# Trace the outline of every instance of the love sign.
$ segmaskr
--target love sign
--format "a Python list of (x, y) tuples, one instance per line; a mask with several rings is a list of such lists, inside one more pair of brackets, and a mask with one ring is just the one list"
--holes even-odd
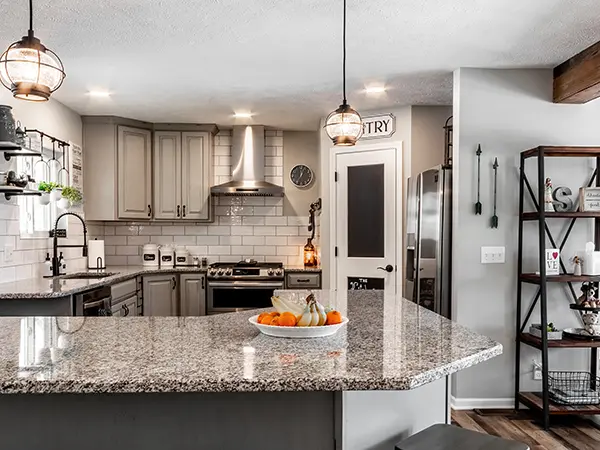
[(559, 275), (560, 257), (560, 253), (558, 249), (546, 249), (546, 275)]

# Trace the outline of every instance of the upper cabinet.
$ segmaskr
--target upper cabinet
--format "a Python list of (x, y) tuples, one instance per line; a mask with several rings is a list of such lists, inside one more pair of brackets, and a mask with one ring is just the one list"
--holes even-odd
[(211, 146), (211, 135), (207, 132), (186, 132), (156, 131), (154, 142), (154, 195), (155, 219), (184, 220), (210, 220)]
[(212, 219), (210, 189), (212, 178), (212, 158), (213, 136), (217, 130), (215, 125), (171, 124), (154, 124), (109, 116), (83, 116), (84, 183), (84, 209), (86, 220), (110, 221), (117, 220), (183, 220), (208, 221)]
[(151, 131), (123, 126), (118, 126), (117, 159), (118, 178), (117, 183), (118, 203), (118, 219), (147, 219), (152, 217), (152, 186), (151, 175), (152, 171), (151, 148)]

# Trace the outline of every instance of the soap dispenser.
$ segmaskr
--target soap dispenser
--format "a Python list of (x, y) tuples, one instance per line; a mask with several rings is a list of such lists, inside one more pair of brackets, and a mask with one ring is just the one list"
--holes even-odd
[(47, 254), (44, 263), (46, 267), (46, 275), (51, 277), (53, 274), (52, 266), (52, 262), (50, 258), (50, 254), (48, 252)]

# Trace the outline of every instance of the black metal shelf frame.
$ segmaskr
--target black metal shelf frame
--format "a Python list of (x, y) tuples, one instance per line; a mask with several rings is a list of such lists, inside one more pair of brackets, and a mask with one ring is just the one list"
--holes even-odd
[[(548, 323), (547, 310), (547, 278), (545, 265), (546, 251), (546, 237), (552, 246), (561, 250), (560, 267), (563, 274), (568, 274), (562, 258), (562, 251), (573, 229), (575, 222), (578, 218), (586, 218), (585, 215), (569, 218), (570, 222), (563, 238), (558, 246), (548, 226), (546, 213), (543, 204), (545, 185), (544, 159), (548, 156), (596, 157), (596, 168), (587, 184), (587, 188), (594, 185), (600, 188), (600, 179), (598, 175), (600, 167), (600, 147), (596, 149), (589, 148), (590, 153), (582, 155), (578, 148), (573, 148), (573, 154), (569, 156), (569, 148), (563, 148), (564, 155), (545, 154), (546, 150), (551, 153), (551, 148), (538, 147), (521, 153), (520, 160), (519, 205), (518, 260), (517, 310), (516, 319), (515, 392), (515, 410), (520, 408), (520, 388), (521, 344), (527, 345), (522, 336), (536, 305), (540, 302), (540, 310), (542, 329), (541, 347), (542, 359), (542, 422), (545, 429), (550, 427), (549, 370), (549, 361), (548, 356), (549, 346), (546, 328)], [(537, 292), (526, 312), (524, 320), (522, 320), (522, 284), (529, 282), (523, 277), (523, 225), (526, 220), (536, 222), (530, 218), (532, 213), (524, 212), (525, 189), (527, 191), (536, 210), (538, 229), (539, 265), (540, 270), (538, 288)], [(537, 199), (525, 172), (525, 160), (531, 157), (537, 157), (538, 180), (538, 194)], [(600, 250), (600, 218), (590, 214), (589, 218), (593, 218), (595, 223), (595, 230), (594, 234), (596, 250)], [(590, 372), (597, 375), (597, 348), (590, 346)], [(568, 277), (567, 284), (574, 303), (577, 298), (573, 285), (572, 277)], [(552, 213), (547, 217), (552, 218)]]

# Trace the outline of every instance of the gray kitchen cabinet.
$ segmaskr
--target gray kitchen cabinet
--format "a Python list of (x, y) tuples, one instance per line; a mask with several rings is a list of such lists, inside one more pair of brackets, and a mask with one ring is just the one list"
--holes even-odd
[(205, 289), (206, 283), (204, 274), (182, 274), (180, 277), (179, 289), (180, 299), (180, 316), (202, 316), (206, 315), (206, 291)]
[(117, 189), (118, 219), (149, 219), (152, 214), (152, 186), (151, 173), (152, 169), (151, 140), (151, 132), (147, 130), (123, 126), (118, 126), (117, 157)]
[(196, 131), (188, 132), (166, 131), (156, 131), (154, 141), (154, 215), (155, 219), (180, 220), (209, 220), (211, 216), (210, 200), (211, 202), (210, 187), (212, 178), (211, 169), (212, 151), (212, 135), (208, 132)]
[(154, 149), (153, 153), (154, 161), (154, 172), (153, 176), (154, 184), (154, 217), (157, 219), (169, 219), (174, 220), (181, 216), (181, 187), (180, 183), (181, 177), (181, 132), (160, 131), (155, 133), (154, 140)]
[(155, 275), (143, 277), (143, 316), (178, 316), (177, 276), (174, 274), (167, 275)]
[(136, 294), (118, 303), (113, 305), (111, 309), (113, 316), (122, 317), (134, 317), (138, 316), (138, 310), (137, 305), (138, 299), (137, 292)]

